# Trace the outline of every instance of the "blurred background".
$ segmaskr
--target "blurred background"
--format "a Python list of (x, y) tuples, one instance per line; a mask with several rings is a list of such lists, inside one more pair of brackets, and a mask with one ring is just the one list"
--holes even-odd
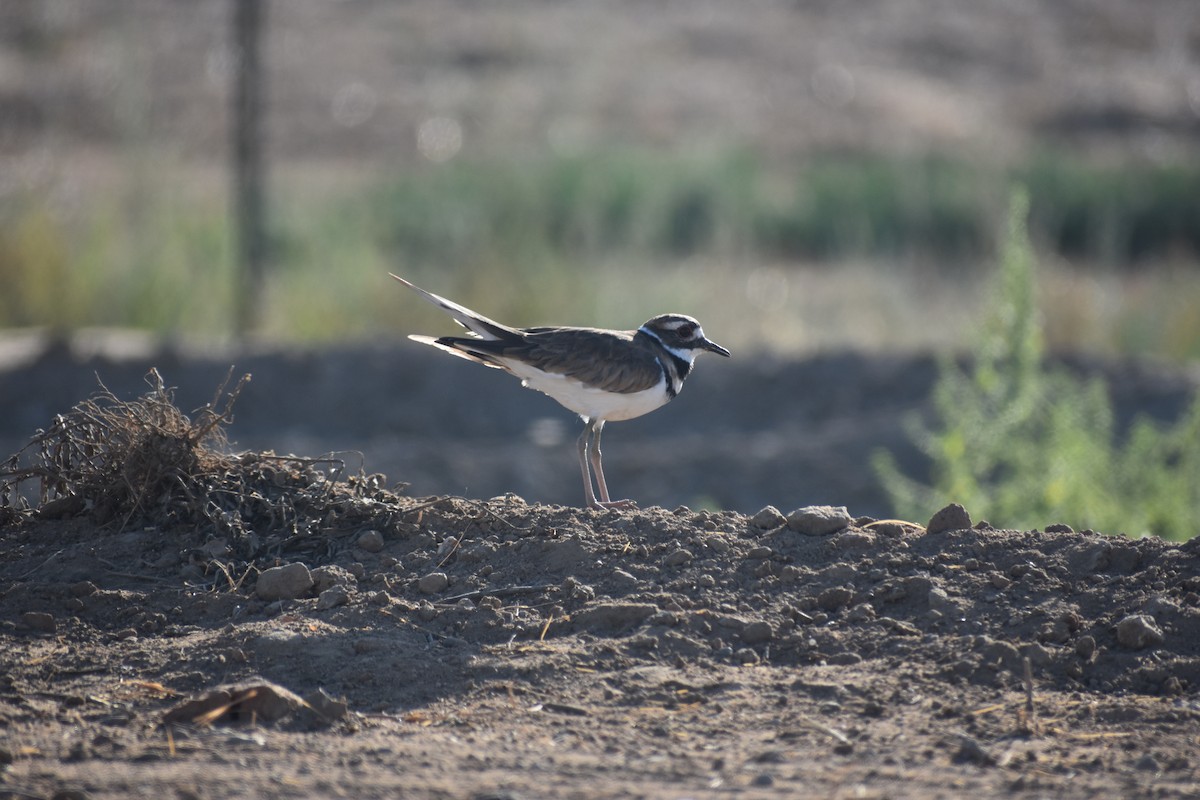
[(672, 408), (611, 429), (605, 444), (611, 485), (646, 502), (712, 504), (752, 511), (762, 504), (849, 503), (857, 513), (887, 514), (887, 501), (867, 462), (873, 449), (886, 446), (920, 469), (899, 420), (925, 405), (938, 354), (965, 352), (988, 304), (1012, 186), (1026, 186), (1043, 337), (1049, 351), (1089, 362), (1105, 374), (1157, 376), (1114, 393), (1119, 418), (1178, 415), (1195, 385), (1186, 365), (1200, 354), (1200, 20), (1193, 0), (786, 2), (782, 0), (637, 2), (410, 0), (6, 0), (0, 7), (0, 397), (9, 445), (110, 378), (117, 393), (139, 392), (145, 365), (158, 364), (187, 401), (205, 402), (230, 363), (258, 365), (231, 437), (244, 446), (364, 451), (367, 463), (422, 492), (521, 493), (531, 500), (577, 503), (571, 416), (494, 374), (419, 351), (403, 334), (451, 332), (449, 321), (385, 277), (389, 270), (511, 324), (585, 324), (629, 328), (664, 310), (692, 313), (736, 358), (707, 361)]

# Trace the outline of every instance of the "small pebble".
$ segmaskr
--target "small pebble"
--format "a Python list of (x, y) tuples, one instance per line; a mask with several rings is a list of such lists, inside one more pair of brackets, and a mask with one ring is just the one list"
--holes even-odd
[(679, 566), (690, 562), (694, 556), (690, 551), (684, 548), (680, 548), (667, 555), (663, 562), (665, 566)]
[(735, 650), (734, 657), (737, 662), (744, 665), (756, 664), (760, 662), (760, 656), (751, 648), (746, 647)]
[(350, 594), (344, 586), (338, 585), (322, 591), (318, 597), (316, 606), (317, 610), (325, 610), (349, 603), (350, 599)]
[(372, 529), (361, 532), (357, 539), (357, 546), (366, 552), (377, 553), (383, 550), (385, 544), (384, 539), (380, 531)]
[(765, 642), (771, 640), (775, 634), (772, 627), (768, 622), (760, 620), (748, 623), (743, 629), (741, 635), (742, 640), (748, 644), (753, 644)]
[(625, 591), (629, 591), (635, 589), (639, 584), (637, 577), (627, 571), (620, 569), (613, 570), (610, 580), (614, 588)]
[(1164, 640), (1164, 634), (1152, 618), (1146, 615), (1130, 615), (1121, 620), (1117, 625), (1116, 629), (1118, 642), (1126, 648), (1138, 650), (1155, 645), (1162, 644)]
[(933, 515), (926, 527), (927, 534), (936, 534), (948, 531), (970, 529), (972, 525), (969, 514), (964, 507), (953, 502), (941, 509)]
[(832, 587), (821, 592), (817, 598), (817, 606), (823, 610), (828, 611), (835, 611), (849, 604), (854, 598), (855, 594), (853, 590), (847, 587)]
[(433, 594), (438, 593), (446, 589), (449, 584), (449, 578), (447, 574), (443, 572), (435, 572), (424, 575), (420, 578), (417, 586), (419, 591), (425, 594)]
[(256, 593), (263, 600), (293, 599), (304, 595), (314, 586), (315, 581), (306, 565), (298, 561), (285, 565), (269, 568), (259, 575), (256, 585)]
[(98, 591), (97, 585), (90, 581), (85, 580), (72, 584), (69, 589), (72, 595), (79, 598), (89, 596)]
[(794, 510), (787, 517), (787, 526), (796, 532), (807, 535), (822, 536), (831, 534), (849, 527), (853, 520), (845, 507), (821, 506), (809, 506)]
[(56, 633), (57, 625), (55, 618), (51, 613), (31, 611), (21, 614), (21, 622), (23, 626), (31, 630), (43, 633)]
[(1076, 654), (1085, 660), (1089, 660), (1096, 654), (1097, 644), (1095, 638), (1089, 635), (1080, 636), (1075, 645)]
[(1147, 771), (1156, 772), (1160, 770), (1159, 764), (1153, 756), (1149, 754), (1145, 754), (1134, 763), (1135, 768), (1140, 770)]
[(750, 521), (751, 526), (758, 529), (767, 530), (782, 526), (786, 521), (784, 515), (774, 506), (768, 505), (755, 514)]

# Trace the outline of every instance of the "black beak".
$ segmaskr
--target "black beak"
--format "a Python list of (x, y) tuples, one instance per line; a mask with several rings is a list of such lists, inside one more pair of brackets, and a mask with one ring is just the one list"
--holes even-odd
[(700, 344), (703, 349), (712, 352), (716, 353), (725, 357), (730, 357), (730, 351), (716, 343), (706, 339), (704, 339)]

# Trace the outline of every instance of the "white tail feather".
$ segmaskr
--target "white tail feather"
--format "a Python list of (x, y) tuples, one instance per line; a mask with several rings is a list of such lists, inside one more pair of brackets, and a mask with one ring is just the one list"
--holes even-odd
[[(399, 276), (389, 273), (390, 276), (416, 292), (432, 304), (439, 307), (453, 317), (455, 321), (474, 334), (486, 340), (496, 340), (500, 338), (492, 329), (498, 329), (504, 331), (510, 330), (507, 326), (503, 325), (461, 305), (421, 288)], [(450, 348), (443, 348), (453, 352)], [(421, 342), (425, 339), (416, 339)]]

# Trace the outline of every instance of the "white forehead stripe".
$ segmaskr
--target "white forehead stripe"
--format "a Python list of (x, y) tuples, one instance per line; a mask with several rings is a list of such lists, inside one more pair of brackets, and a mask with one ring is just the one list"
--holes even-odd
[[(667, 345), (657, 333), (649, 329), (643, 325), (638, 329), (642, 332), (650, 336), (660, 343), (668, 352), (680, 359), (690, 364), (694, 363), (697, 353), (694, 348), (689, 348), (681, 349)], [(697, 332), (700, 338), (704, 336), (697, 325)]]

